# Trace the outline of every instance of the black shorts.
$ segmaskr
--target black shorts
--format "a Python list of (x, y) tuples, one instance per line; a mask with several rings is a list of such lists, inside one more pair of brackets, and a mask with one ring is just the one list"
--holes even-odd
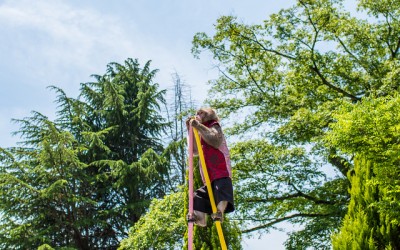
[[(233, 190), (232, 181), (228, 176), (224, 178), (216, 179), (211, 183), (216, 207), (220, 201), (228, 201), (228, 204), (225, 210), (225, 213), (234, 212)], [(212, 214), (212, 209), (211, 205), (210, 200), (206, 186), (203, 186), (194, 192), (194, 210), (200, 211), (208, 214)]]

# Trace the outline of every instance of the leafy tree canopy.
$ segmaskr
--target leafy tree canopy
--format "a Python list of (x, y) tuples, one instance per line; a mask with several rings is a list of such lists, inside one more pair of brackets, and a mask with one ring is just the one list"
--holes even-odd
[(181, 191), (166, 196), (162, 199), (154, 199), (149, 208), (149, 212), (138, 221), (131, 229), (129, 237), (121, 242), (120, 250), (129, 249), (183, 249), (183, 241), (187, 223), (184, 215), (183, 217), (184, 203), (184, 197), (185, 193)]
[(229, 131), (232, 140), (238, 141), (232, 150), (236, 169), (238, 204), (237, 218), (251, 224), (244, 224), (244, 232), (264, 232), (284, 221), (300, 225), (301, 229), (291, 233), (286, 245), (290, 249), (313, 247), (319, 249), (329, 249), (330, 234), (340, 226), (340, 222), (346, 211), (349, 198), (348, 189), (350, 183), (347, 174), (352, 168), (352, 155), (341, 150), (338, 145), (325, 143), (324, 139), (331, 124), (337, 121), (333, 114), (342, 105), (351, 106), (368, 97), (391, 96), (399, 91), (399, 37), (400, 21), (399, 2), (388, 0), (378, 2), (371, 0), (357, 1), (359, 14), (355, 16), (343, 7), (344, 0), (298, 0), (293, 7), (279, 11), (260, 24), (248, 25), (231, 16), (223, 16), (217, 20), (214, 34), (197, 33), (193, 41), (193, 52), (196, 57), (205, 51), (212, 54), (221, 73), (219, 78), (210, 82), (210, 98), (208, 102), (220, 112), (232, 125)]

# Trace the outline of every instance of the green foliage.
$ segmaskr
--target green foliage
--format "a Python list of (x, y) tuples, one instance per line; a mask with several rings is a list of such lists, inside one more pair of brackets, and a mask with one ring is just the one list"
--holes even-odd
[(332, 237), (333, 247), (335, 249), (396, 249), (400, 242), (399, 231), (400, 227), (396, 222), (390, 219), (390, 215), (380, 208), (379, 203), (382, 198), (385, 199), (386, 194), (381, 192), (386, 188), (374, 183), (375, 176), (374, 171), (379, 170), (379, 164), (374, 164), (370, 161), (359, 157), (355, 160), (354, 171), (349, 177), (351, 181), (351, 191), (350, 189), (351, 199), (349, 205), (348, 212), (345, 217), (340, 231)]
[[(331, 229), (339, 226), (340, 220), (345, 211), (338, 206), (344, 207), (347, 202), (347, 195), (343, 195), (343, 189), (347, 189), (347, 181), (342, 178), (326, 181), (322, 186), (320, 181), (324, 176), (317, 163), (310, 161), (308, 157), (308, 152), (301, 148), (295, 148), (289, 149), (272, 145), (265, 140), (260, 139), (237, 143), (231, 150), (235, 164), (234, 180), (238, 183), (244, 180), (242, 185), (237, 185), (236, 191), (237, 199), (237, 207), (243, 225), (251, 228), (243, 232), (267, 232), (277, 224), (283, 221), (288, 221), (294, 223), (308, 223), (305, 228), (292, 235), (287, 243), (288, 248), (295, 248), (299, 245), (304, 247), (309, 246), (320, 247), (317, 249), (325, 249)], [(264, 222), (256, 227), (250, 227), (254, 224), (253, 217)]]
[[(222, 250), (216, 226), (209, 217), (208, 219), (208, 227), (204, 228), (198, 227), (196, 226), (194, 230), (194, 236), (195, 234), (194, 243), (195, 249), (204, 250)], [(222, 224), (222, 228), (225, 240), (227, 245), (227, 249), (232, 250), (239, 250), (243, 249), (241, 245), (241, 234), (239, 229), (236, 223), (226, 218)]]
[[(211, 52), (221, 73), (219, 78), (210, 82), (211, 86), (209, 104), (218, 110), (225, 120), (230, 120), (232, 125), (228, 135), (240, 141), (233, 150), (233, 157), (236, 169), (240, 200), (237, 215), (241, 219), (250, 219), (249, 224), (244, 224), (243, 232), (266, 232), (283, 221), (290, 221), (304, 229), (292, 232), (287, 243), (287, 249), (302, 249), (308, 247), (319, 249), (329, 248), (330, 233), (338, 228), (347, 208), (349, 195), (347, 191), (349, 187), (348, 173), (352, 167), (352, 153), (342, 150), (336, 143), (326, 144), (324, 139), (332, 124), (340, 120), (332, 115), (343, 105), (351, 107), (366, 97), (391, 96), (399, 90), (399, 54), (398, 31), (400, 27), (399, 4), (394, 1), (379, 2), (368, 0), (358, 1), (360, 13), (368, 19), (360, 19), (345, 10), (341, 0), (317, 0), (307, 1), (299, 0), (293, 7), (279, 11), (260, 24), (249, 25), (241, 23), (236, 17), (224, 16), (218, 19), (212, 37), (202, 32), (195, 35), (193, 42), (193, 54), (198, 57), (205, 51)], [(367, 137), (352, 138), (349, 134), (347, 140), (342, 141), (350, 148), (354, 146), (376, 150), (381, 146), (364, 144)], [(384, 154), (396, 153), (396, 138), (380, 137), (381, 144), (392, 148)], [(290, 151), (302, 153), (287, 155)], [(260, 194), (262, 199), (256, 199)]]
[(167, 186), (169, 161), (163, 156), (163, 147), (161, 137), (167, 125), (160, 114), (160, 107), (164, 102), (164, 91), (158, 91), (158, 84), (152, 82), (156, 72), (150, 69), (150, 61), (141, 68), (137, 60), (127, 59), (124, 64), (110, 63), (107, 67), (107, 73), (101, 76), (95, 75), (96, 82), (82, 84), (80, 97), (76, 99), (67, 97), (63, 90), (55, 87), (50, 87), (57, 92), (58, 111), (56, 120), (52, 121), (38, 112), (33, 112), (32, 116), (17, 121), (21, 126), (18, 132), (23, 138), (20, 147), (1, 150), (0, 155), (0, 249), (32, 249), (45, 244), (57, 248), (95, 249), (99, 248), (116, 249), (120, 240), (128, 234), (129, 229), (145, 212), (153, 199), (163, 197), (168, 190)]
[[(188, 188), (186, 184), (184, 191), (180, 191), (166, 196), (162, 199), (158, 200), (153, 200), (148, 212), (132, 227), (128, 238), (121, 242), (120, 250), (137, 249), (187, 249), (187, 223), (186, 216), (188, 213)], [(205, 228), (194, 226), (194, 249), (208, 250), (221, 249), (218, 235), (215, 224), (208, 217), (208, 227)], [(241, 244), (241, 233), (236, 223), (231, 221), (226, 216), (223, 224), (223, 231), (225, 240), (229, 249), (234, 250), (238, 250), (242, 249)], [(194, 187), (200, 187), (202, 183), (197, 165), (194, 175), (195, 180)], [(197, 161), (194, 161), (196, 166)]]
[[(354, 173), (349, 176), (351, 183), (351, 188), (350, 192), (351, 198), (348, 209), (348, 212), (345, 217), (343, 222), (343, 226), (341, 230), (338, 234), (333, 236), (333, 245), (334, 249), (377, 249), (373, 241), (374, 237), (379, 238), (376, 234), (376, 224), (378, 224), (379, 218), (377, 214), (376, 208), (370, 206), (372, 202), (376, 199), (377, 194), (377, 190), (370, 186), (367, 185), (367, 181), (371, 179), (372, 167), (372, 163), (356, 159), (354, 165)], [(370, 239), (372, 239), (372, 244), (370, 244)]]
[(345, 104), (333, 115), (338, 122), (331, 125), (332, 130), (326, 135), (327, 143), (335, 145), (345, 153), (361, 155), (355, 161), (354, 170), (350, 172), (349, 177), (351, 181), (351, 198), (348, 210), (341, 229), (333, 238), (333, 244), (336, 249), (391, 249), (400, 244), (399, 203), (400, 198), (399, 193), (400, 182), (399, 181), (400, 173), (398, 169), (399, 160), (398, 153), (398, 143), (400, 136), (398, 130), (400, 122), (398, 114), (400, 107), (400, 100), (397, 94), (392, 97), (366, 98), (356, 105)]
[[(207, 227), (202, 227), (194, 226), (194, 237), (193, 241), (194, 249), (203, 250), (208, 250), (221, 249), (221, 245), (216, 225), (215, 225), (210, 217), (211, 216), (207, 216)], [(224, 221), (221, 225), (224, 236), (225, 241), (228, 249), (233, 250), (242, 250), (241, 242), (242, 236), (237, 223), (235, 221), (231, 221), (230, 218), (233, 214), (224, 215)], [(200, 174), (198, 157), (193, 158), (194, 176), (194, 190), (204, 185)], [(189, 201), (188, 194), (185, 198), (185, 209), (184, 213), (185, 217), (188, 213)], [(187, 249), (187, 233), (186, 231), (185, 241), (185, 245), (183, 249)], [(234, 194), (236, 191), (236, 186), (233, 182)], [(186, 194), (188, 191), (188, 186), (186, 189)], [(237, 202), (236, 196), (234, 201)]]
[[(41, 124), (42, 139), (37, 145), (36, 150), (25, 148), (12, 149), (8, 152), (16, 156), (1, 161), (6, 164), (2, 166), (0, 175), (1, 209), (3, 214), (1, 222), (1, 236), (0, 245), (6, 248), (12, 248), (16, 246), (26, 249), (46, 243), (53, 243), (51, 237), (59, 237), (60, 241), (66, 237), (68, 228), (85, 227), (90, 220), (86, 218), (74, 224), (72, 216), (80, 216), (87, 208), (94, 206), (94, 201), (89, 197), (85, 197), (79, 192), (77, 187), (85, 181), (84, 171), (87, 165), (79, 161), (78, 156), (81, 148), (77, 147), (77, 142), (69, 132), (59, 131), (52, 122), (42, 119)], [(63, 243), (68, 247), (68, 243)]]
[[(221, 249), (220, 241), (217, 229), (210, 216), (207, 216), (207, 227), (202, 227), (194, 226), (194, 242), (193, 240), (194, 249), (203, 250), (208, 250)], [(229, 218), (233, 214), (224, 215), (224, 221), (221, 225), (227, 247), (230, 250), (242, 250), (241, 241), (241, 233), (239, 229), (238, 225), (235, 221), (231, 221)], [(199, 169), (199, 164), (198, 157), (194, 157), (194, 190), (204, 185), (202, 181)], [(188, 194), (185, 200), (185, 215), (188, 214)], [(185, 243), (184, 249), (187, 249), (187, 238), (185, 238)], [(235, 183), (233, 183), (234, 187), (234, 193), (236, 187)], [(234, 201), (237, 202), (236, 196)]]
[(376, 165), (374, 168), (374, 179), (369, 181), (374, 185), (378, 186), (380, 190), (379, 206), (385, 214), (389, 216), (389, 220), (398, 225), (400, 208), (396, 202), (400, 200), (399, 191), (399, 177), (400, 173), (398, 169), (399, 160), (398, 153), (399, 147), (398, 142), (400, 137), (399, 130), (400, 119), (399, 115), (400, 107), (400, 99), (397, 94), (392, 97), (367, 98), (357, 105), (345, 105), (333, 115), (339, 121), (331, 126), (332, 130), (327, 135), (326, 142), (339, 148), (348, 154), (362, 154)]
[(333, 144), (340, 148), (344, 152), (350, 154), (361, 153), (377, 162), (382, 161), (398, 161), (398, 156), (399, 146), (398, 141), (400, 137), (400, 97), (396, 94), (391, 96), (376, 98), (364, 98), (363, 101), (357, 104), (343, 103), (340, 107), (334, 114), (334, 119), (338, 122), (331, 124), (331, 131), (327, 134), (326, 139), (328, 143)]
[(45, 244), (43, 245), (39, 247), (38, 246), (38, 250), (54, 250), (54, 248), (53, 248), (47, 244)]
[(186, 227), (186, 219), (183, 215), (184, 192), (180, 191), (166, 196), (162, 200), (154, 199), (150, 205), (148, 213), (142, 217), (140, 219), (131, 229), (129, 234), (129, 238), (122, 240), (119, 250), (136, 249), (182, 249), (184, 232)]

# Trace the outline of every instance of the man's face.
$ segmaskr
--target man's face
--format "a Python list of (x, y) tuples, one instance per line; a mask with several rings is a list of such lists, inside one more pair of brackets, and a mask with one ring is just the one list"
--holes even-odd
[(204, 110), (201, 109), (197, 111), (196, 116), (196, 120), (201, 121), (199, 122), (203, 122), (204, 121), (207, 114)]

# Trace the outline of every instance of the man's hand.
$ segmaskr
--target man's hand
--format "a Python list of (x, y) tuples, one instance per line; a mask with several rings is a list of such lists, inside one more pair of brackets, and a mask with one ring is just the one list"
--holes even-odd
[(191, 119), (190, 123), (192, 127), (197, 128), (199, 127), (200, 123), (199, 121), (195, 119)]
[(193, 117), (189, 117), (189, 119), (188, 117), (186, 121), (186, 125), (189, 129), (189, 125), (190, 126), (197, 128), (199, 127), (200, 123), (197, 119), (198, 118)]
[(186, 121), (186, 125), (188, 129), (189, 128), (191, 119), (193, 119), (193, 117), (188, 117)]

